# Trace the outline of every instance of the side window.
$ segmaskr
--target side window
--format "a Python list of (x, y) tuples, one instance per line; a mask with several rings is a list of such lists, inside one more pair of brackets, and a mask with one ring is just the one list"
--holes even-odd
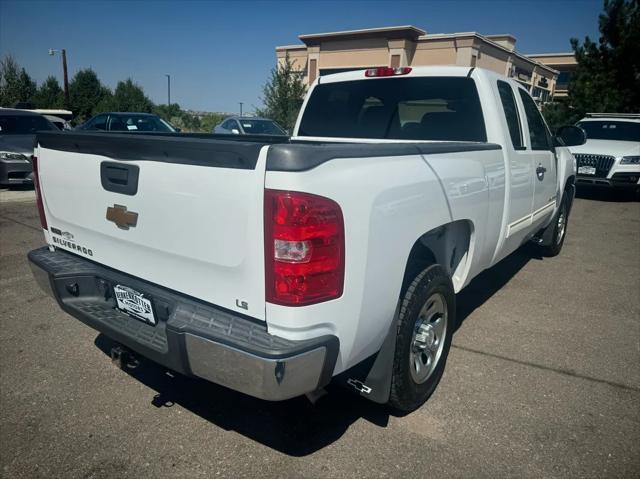
[(510, 135), (513, 146), (516, 149), (523, 149), (523, 142), (518, 111), (512, 87), (506, 82), (498, 80), (497, 85), (503, 109), (509, 130)]
[(239, 125), (237, 121), (232, 121), (231, 127), (230, 128), (231, 130), (235, 129), (239, 131), (237, 132), (239, 132), (243, 131), (241, 130)]
[(91, 120), (90, 122), (85, 129), (90, 130), (106, 130), (107, 116), (108, 115), (100, 115)]
[(222, 123), (221, 127), (225, 129), (230, 131), (232, 129), (233, 125), (233, 121), (231, 120), (227, 120)]
[(532, 150), (547, 150), (551, 149), (550, 137), (543, 119), (535, 103), (526, 91), (519, 89), (519, 92), (523, 103), (531, 140), (531, 146)]

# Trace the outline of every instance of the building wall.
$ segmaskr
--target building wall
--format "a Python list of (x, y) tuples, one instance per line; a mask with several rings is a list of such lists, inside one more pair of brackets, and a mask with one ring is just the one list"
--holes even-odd
[[(304, 81), (310, 85), (323, 71), (353, 69), (381, 66), (413, 66), (446, 65), (474, 66), (487, 69), (506, 76), (514, 76), (533, 93), (535, 88), (537, 95), (546, 100), (553, 94), (557, 73), (531, 59), (518, 54), (514, 50), (516, 39), (509, 35), (483, 36), (473, 32), (457, 34), (424, 35), (402, 38), (387, 31), (366, 31), (365, 33), (341, 32), (323, 35), (302, 36), (307, 45), (276, 48), (278, 61), (282, 63), (287, 51), (295, 67), (303, 72)], [(544, 78), (543, 85), (537, 84)]]
[(409, 64), (410, 66), (427, 65), (456, 65), (457, 54), (452, 40), (439, 40), (431, 42), (418, 42), (415, 48), (413, 55)]

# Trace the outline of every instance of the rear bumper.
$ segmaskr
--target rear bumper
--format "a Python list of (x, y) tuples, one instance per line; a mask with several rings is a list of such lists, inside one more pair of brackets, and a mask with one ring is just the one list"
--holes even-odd
[[(324, 386), (331, 380), (339, 348), (338, 338), (330, 335), (303, 341), (292, 341), (269, 334), (264, 323), (219, 308), (102, 266), (75, 255), (57, 250), (52, 252), (45, 247), (30, 252), (28, 256), (35, 279), (44, 291), (56, 299), (63, 310), (79, 320), (142, 355), (177, 372), (203, 378), (258, 398), (275, 401), (289, 399), (315, 390)], [(142, 293), (153, 302), (157, 325), (153, 326), (142, 322), (116, 309), (112, 287), (117, 284), (126, 285)]]
[(11, 160), (2, 160), (0, 163), (0, 185), (28, 185), (33, 184), (32, 164), (28, 162)]

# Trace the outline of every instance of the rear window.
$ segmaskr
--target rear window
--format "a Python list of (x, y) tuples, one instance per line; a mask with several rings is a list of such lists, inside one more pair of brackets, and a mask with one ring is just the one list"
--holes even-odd
[(56, 128), (47, 120), (43, 117), (36, 115), (0, 115), (0, 135), (7, 134), (33, 134), (37, 131), (48, 130), (55, 130)]
[(173, 132), (174, 130), (166, 123), (158, 117), (142, 115), (112, 115), (110, 121), (109, 130), (114, 131), (165, 132)]
[(269, 135), (286, 135), (286, 132), (278, 126), (275, 122), (267, 120), (263, 120), (241, 119), (240, 122), (246, 134)]
[(298, 136), (420, 140), (485, 142), (487, 138), (481, 107), (475, 83), (472, 79), (456, 77), (389, 78), (321, 84), (315, 88), (306, 106), (298, 132)]
[(584, 130), (588, 139), (616, 140), (617, 141), (632, 141), (636, 142), (640, 141), (640, 123), (635, 122), (615, 121), (588, 121), (578, 123), (578, 126)]

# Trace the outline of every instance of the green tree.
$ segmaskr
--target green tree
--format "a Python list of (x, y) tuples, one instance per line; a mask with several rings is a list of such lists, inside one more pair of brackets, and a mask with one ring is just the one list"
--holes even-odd
[(165, 120), (170, 122), (172, 118), (180, 116), (182, 111), (178, 103), (174, 103), (169, 105), (165, 104), (155, 105), (152, 112), (159, 116)]
[(293, 129), (298, 114), (303, 102), (306, 89), (302, 81), (302, 72), (295, 70), (291, 61), (287, 53), (283, 63), (271, 71), (271, 77), (264, 86), (263, 90), (264, 98), (263, 97), (264, 108), (256, 110), (257, 114), (274, 120), (290, 131)]
[(581, 44), (578, 39), (572, 38), (571, 43), (578, 64), (568, 85), (568, 97), (566, 101), (546, 106), (543, 111), (549, 123), (554, 125), (572, 123), (580, 119), (587, 112), (637, 113), (640, 109), (640, 0), (605, 0), (603, 13), (599, 17), (600, 37), (596, 43), (587, 36)]
[(125, 81), (118, 82), (113, 97), (113, 103), (115, 111), (132, 112), (143, 112), (148, 113), (152, 112), (154, 106), (150, 99), (145, 95), (143, 89), (129, 78)]
[(63, 108), (64, 104), (64, 96), (63, 91), (55, 77), (49, 76), (40, 86), (37, 90), (34, 96), (34, 103), (37, 108), (50, 109)]
[(225, 115), (221, 113), (207, 113), (201, 117), (200, 122), (200, 131), (208, 133), (212, 133), (214, 127), (223, 121), (225, 117)]
[(20, 102), (32, 102), (36, 91), (36, 84), (23, 67), (22, 69), (11, 55), (7, 55), (0, 63), (0, 106), (11, 107)]
[(96, 74), (92, 69), (88, 68), (77, 72), (74, 76), (69, 86), (70, 101), (72, 110), (76, 116), (76, 122), (81, 122), (86, 120), (95, 114), (104, 110), (105, 103), (111, 94), (110, 90), (102, 85)]

